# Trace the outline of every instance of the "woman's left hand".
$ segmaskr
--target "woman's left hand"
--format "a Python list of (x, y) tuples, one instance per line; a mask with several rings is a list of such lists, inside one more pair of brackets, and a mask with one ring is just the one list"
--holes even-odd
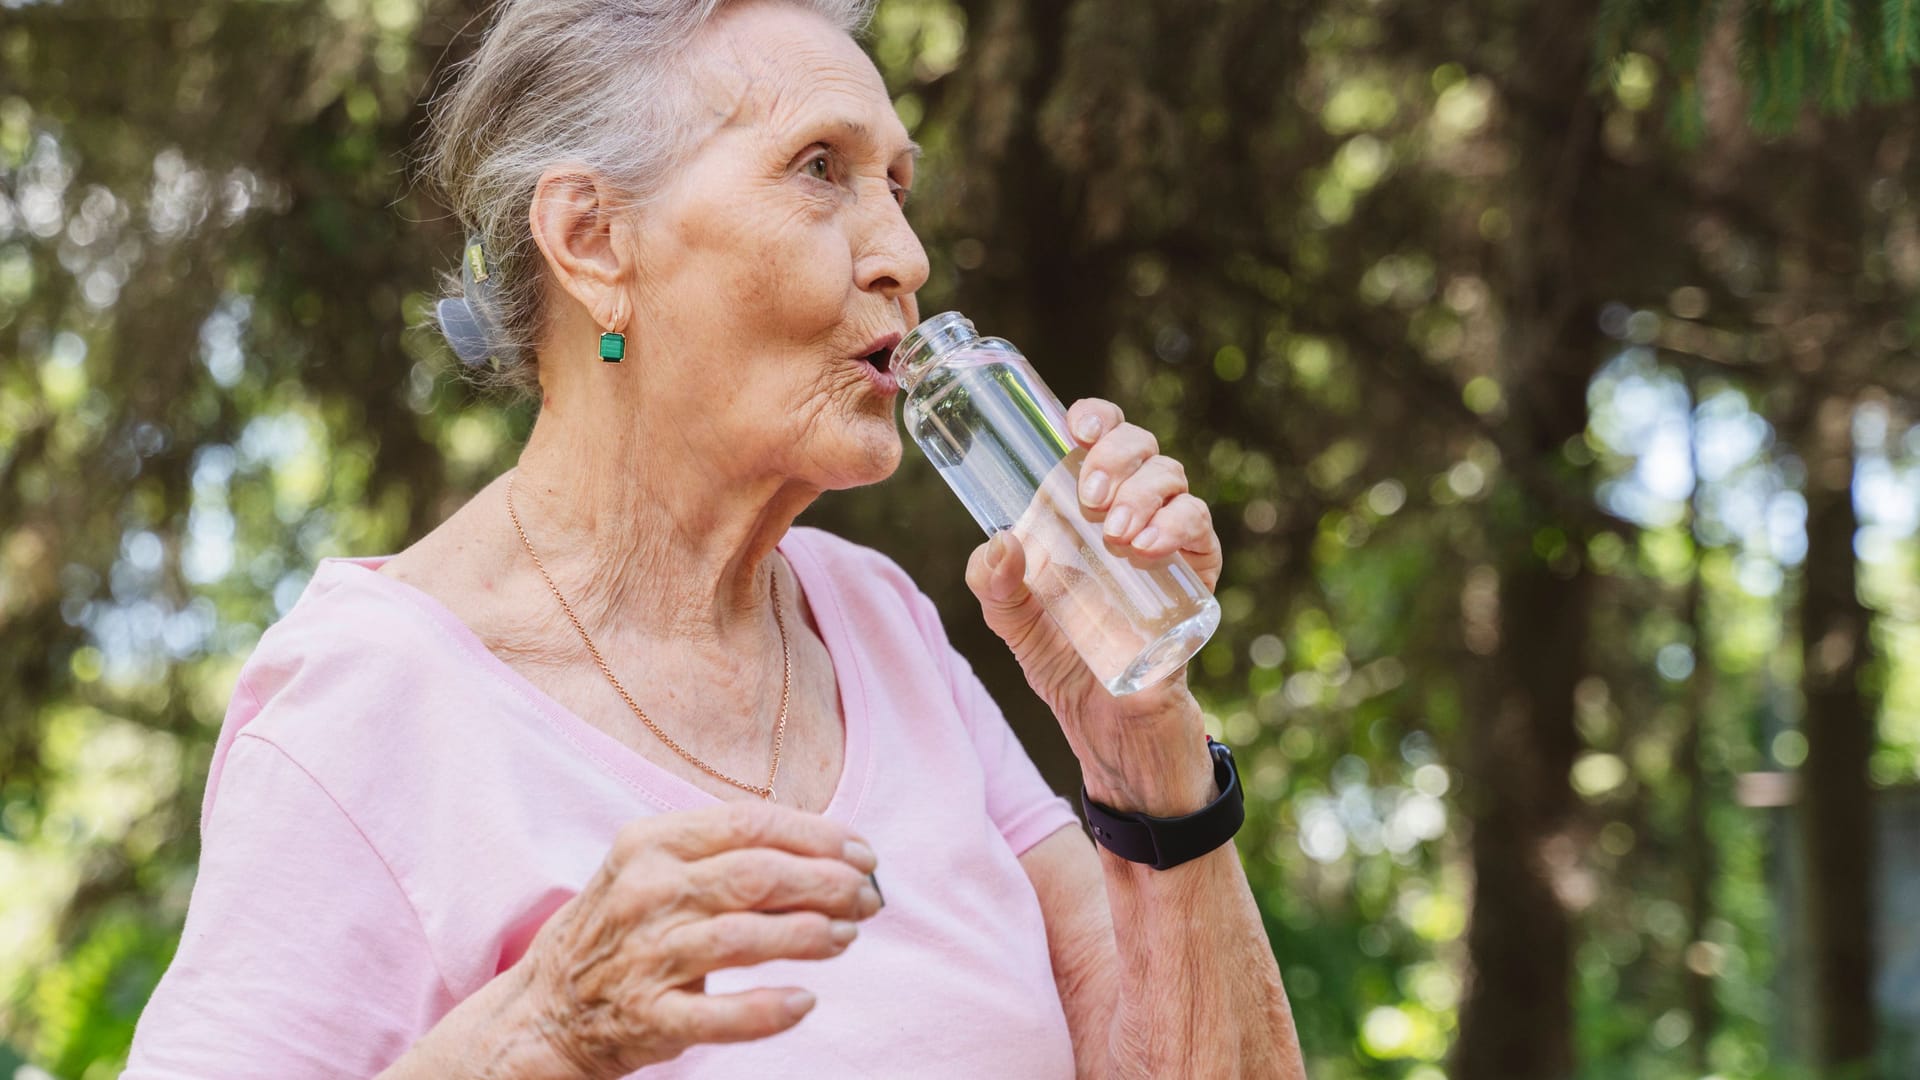
[[(1214, 797), (1211, 759), (1204, 749), (1204, 730), (1199, 709), (1188, 690), (1184, 670), (1152, 687), (1118, 699), (1107, 692), (1025, 584), (1026, 555), (1011, 531), (1002, 531), (972, 552), (965, 579), (981, 603), (986, 623), (1009, 645), (1031, 685), (1054, 712), (1081, 764), (1089, 795), (1115, 809), (1172, 817), (1199, 809)], [(1109, 547), (1154, 559), (1180, 553), (1211, 591), (1222, 568), (1222, 551), (1207, 505), (1189, 491), (1184, 466), (1160, 453), (1154, 435), (1125, 421), (1118, 406), (1100, 399), (1082, 399), (1068, 409), (1069, 430), (1077, 445), (1087, 448), (1077, 493), (1085, 515), (1102, 525)]]

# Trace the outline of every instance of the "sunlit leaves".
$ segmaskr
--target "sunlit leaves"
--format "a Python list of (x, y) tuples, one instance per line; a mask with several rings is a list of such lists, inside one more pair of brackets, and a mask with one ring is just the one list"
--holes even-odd
[(965, 45), (965, 20), (960, 8), (944, 0), (898, 0), (881, 6), (876, 15), (872, 31), (872, 43), (876, 60), (892, 79), (930, 82), (948, 74), (960, 61)]
[(1341, 135), (1378, 129), (1392, 123), (1400, 111), (1400, 101), (1382, 73), (1357, 74), (1343, 80), (1333, 89), (1321, 110), (1321, 120), (1330, 133)]

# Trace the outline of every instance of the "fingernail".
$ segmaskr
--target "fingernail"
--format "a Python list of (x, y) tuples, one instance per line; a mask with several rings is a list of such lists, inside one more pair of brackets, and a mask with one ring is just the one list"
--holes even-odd
[(864, 843), (856, 840), (847, 841), (843, 850), (843, 859), (863, 871), (871, 871), (877, 864), (877, 857), (871, 848)]
[(815, 1004), (815, 995), (807, 991), (797, 991), (787, 996), (785, 1002), (786, 1008), (792, 1016), (798, 1017), (806, 1014)]
[(835, 944), (844, 947), (853, 941), (859, 932), (857, 926), (853, 921), (841, 920), (833, 920), (830, 927), (830, 935)]
[(1082, 501), (1091, 506), (1101, 505), (1108, 495), (1111, 481), (1108, 475), (1103, 471), (1097, 469), (1087, 472), (1081, 479)]
[(995, 569), (1004, 558), (1006, 545), (1001, 533), (996, 532), (990, 538), (987, 545), (986, 562), (989, 570)]
[(1122, 506), (1113, 511), (1107, 516), (1105, 524), (1105, 531), (1108, 536), (1117, 538), (1124, 535), (1128, 527), (1132, 523), (1133, 513), (1130, 507)]
[(868, 873), (868, 879), (877, 896), (880, 898), (880, 905), (883, 909), (885, 905), (884, 896), (879, 887), (876, 874)]
[(1160, 534), (1156, 526), (1149, 525), (1138, 534), (1133, 541), (1133, 546), (1139, 549), (1145, 549), (1151, 547), (1158, 539)]
[(858, 903), (863, 915), (870, 915), (875, 913), (884, 905), (877, 890), (870, 885), (861, 886), (858, 896)]
[(1097, 416), (1090, 414), (1084, 414), (1073, 424), (1073, 431), (1081, 441), (1090, 443), (1096, 439), (1100, 433), (1100, 422)]

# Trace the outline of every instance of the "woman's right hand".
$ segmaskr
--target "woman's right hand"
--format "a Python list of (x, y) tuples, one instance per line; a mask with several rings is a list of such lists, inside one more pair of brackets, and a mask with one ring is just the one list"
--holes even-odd
[(637, 819), (621, 829), (606, 860), (582, 892), (558, 909), (535, 936), (527, 952), (507, 974), (519, 980), (511, 1011), (538, 1033), (534, 1043), (560, 1074), (583, 1077), (616, 1077), (674, 1058), (695, 1044), (752, 1040), (774, 1035), (796, 1024), (813, 1007), (813, 995), (798, 987), (766, 988), (717, 996), (704, 992), (709, 972), (779, 959), (825, 959), (841, 954), (856, 935), (856, 923), (880, 910), (881, 900), (868, 877), (875, 865), (875, 855), (856, 834), (824, 817), (773, 805), (743, 802)]

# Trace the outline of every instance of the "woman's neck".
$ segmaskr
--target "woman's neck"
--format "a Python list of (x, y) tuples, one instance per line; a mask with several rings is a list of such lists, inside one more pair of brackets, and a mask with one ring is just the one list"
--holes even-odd
[(516, 467), (511, 497), (527, 537), (589, 631), (605, 627), (616, 611), (624, 632), (694, 641), (727, 642), (764, 627), (768, 612), (770, 554), (800, 512), (820, 493), (775, 476), (726, 474), (686, 439), (643, 438), (644, 423), (615, 426), (557, 413), (550, 401), (538, 420)]

